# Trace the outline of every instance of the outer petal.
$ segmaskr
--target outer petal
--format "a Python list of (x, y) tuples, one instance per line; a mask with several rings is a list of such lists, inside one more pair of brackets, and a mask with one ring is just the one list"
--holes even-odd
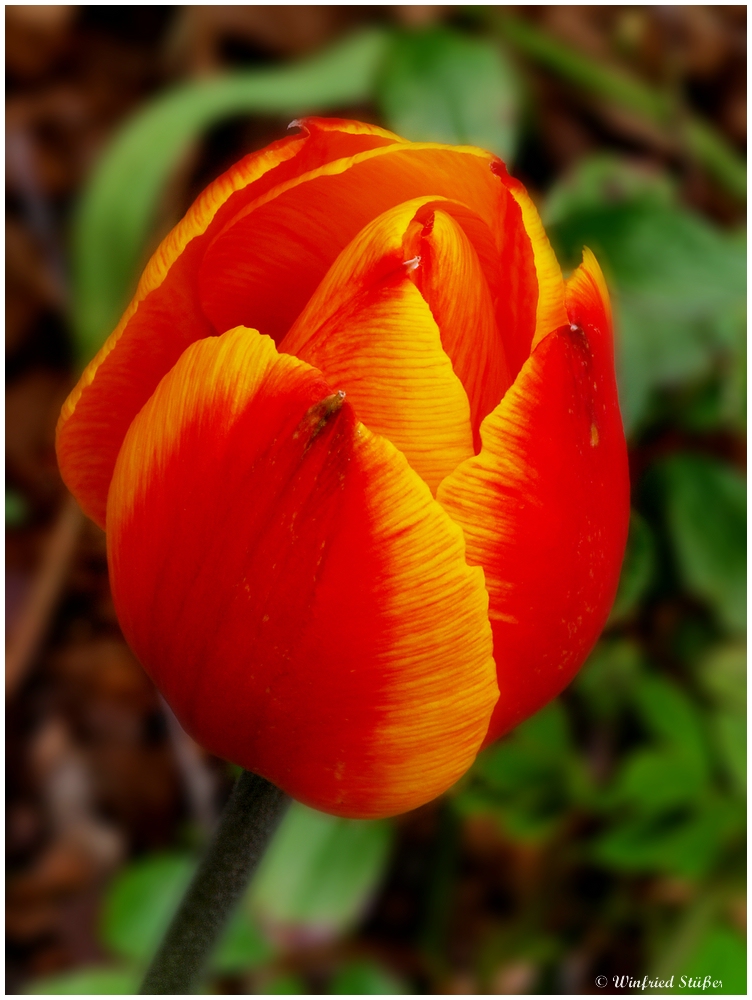
[(270, 339), (240, 328), (189, 348), (132, 424), (119, 457), (108, 500), (108, 543), (114, 597), (126, 636), (189, 732), (209, 749), (267, 777), (304, 802), (342, 815), (369, 816), (394, 814), (427, 801), (450, 785), (470, 764), (484, 736), (497, 693), (482, 571), (465, 565), (463, 536), (395, 448), (356, 422), (351, 408), (305, 363), (277, 353)]
[(567, 285), (567, 304), (571, 323), (540, 341), (501, 404), (482, 424), (483, 449), (443, 483), (437, 497), (465, 533), (468, 561), (483, 566), (489, 595), (500, 696), (485, 742), (490, 742), (551, 699), (571, 680), (601, 631), (614, 597), (626, 540), (629, 509), (629, 490), (626, 451), (615, 386), (610, 308), (601, 273), (590, 251), (585, 251), (583, 264)]
[(204, 191), (178, 226), (164, 240), (146, 267), (135, 296), (117, 327), (85, 371), (64, 406), (58, 426), (57, 441), (58, 458), (64, 480), (90, 518), (104, 527), (107, 490), (117, 454), (130, 422), (190, 342), (217, 333), (202, 312), (197, 293), (197, 271), (209, 241), (244, 204), (290, 178), (310, 171), (329, 161), (400, 140), (383, 129), (358, 123), (312, 119), (302, 123), (305, 134), (290, 136), (240, 161)]

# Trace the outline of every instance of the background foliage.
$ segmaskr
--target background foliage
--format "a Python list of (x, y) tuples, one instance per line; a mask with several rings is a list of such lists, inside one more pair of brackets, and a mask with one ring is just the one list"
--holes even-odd
[[(482, 145), (502, 155), (535, 196), (564, 269), (576, 267), (584, 243), (598, 255), (615, 298), (620, 399), (631, 448), (633, 515), (621, 586), (607, 629), (578, 679), (564, 695), (487, 752), (443, 800), (391, 823), (350, 822), (293, 807), (212, 962), (211, 991), (271, 993), (592, 992), (595, 975), (617, 976), (713, 976), (723, 993), (744, 993), (745, 589), (745, 270), (743, 129), (736, 103), (744, 93), (744, 8), (324, 8), (17, 8), (8, 12), (9, 93), (8, 620), (10, 630), (36, 629), (14, 691), (10, 735), (8, 927), (12, 976), (20, 988), (39, 993), (132, 993), (179, 898), (232, 775), (186, 740), (124, 647), (111, 609), (100, 536), (92, 526), (76, 528), (67, 558), (59, 555), (61, 490), (50, 453), (54, 415), (76, 371), (114, 326), (149, 253), (206, 182), (245, 152), (278, 136), (289, 118), (312, 112), (377, 120), (410, 138)], [(55, 598), (33, 619), (42, 574), (57, 566)]]

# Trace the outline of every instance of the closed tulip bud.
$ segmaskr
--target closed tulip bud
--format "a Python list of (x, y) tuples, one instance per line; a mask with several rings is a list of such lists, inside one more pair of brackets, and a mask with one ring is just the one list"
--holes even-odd
[(529, 196), (495, 156), (480, 149), (408, 142), (373, 125), (309, 118), (296, 133), (240, 161), (206, 190), (150, 260), (131, 305), (70, 396), (59, 420), (57, 447), (63, 477), (86, 513), (106, 529), (113, 597), (126, 639), (189, 733), (212, 752), (258, 773), (308, 805), (350, 817), (386, 816), (416, 807), (444, 791), (466, 771), (482, 747), (537, 710), (572, 680), (604, 625), (615, 593), (626, 537), (629, 505), (626, 451), (615, 386), (611, 315), (604, 280), (591, 252), (566, 283)]

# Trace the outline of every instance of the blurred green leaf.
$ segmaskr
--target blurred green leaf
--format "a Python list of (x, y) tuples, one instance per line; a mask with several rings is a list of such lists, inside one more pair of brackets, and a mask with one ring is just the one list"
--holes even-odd
[[(716, 993), (745, 995), (747, 991), (747, 966), (745, 941), (742, 935), (722, 924), (716, 924), (710, 927), (676, 977), (675, 982), (679, 992), (690, 993)], [(682, 986), (681, 977), (685, 976), (687, 982), (700, 980), (704, 983), (709, 974), (712, 981), (721, 981), (722, 986), (718, 988), (686, 987)]]
[(647, 523), (634, 509), (631, 513), (628, 540), (617, 593), (608, 624), (614, 624), (629, 618), (636, 608), (651, 582), (655, 568), (655, 546), (650, 528)]
[(348, 38), (315, 57), (287, 67), (246, 72), (186, 83), (155, 99), (126, 123), (100, 162), (77, 209), (73, 236), (74, 326), (80, 358), (86, 363), (115, 325), (135, 287), (135, 282), (154, 217), (157, 202), (169, 177), (191, 145), (207, 128), (227, 117), (243, 113), (284, 114), (294, 116), (361, 102), (370, 98), (388, 39), (384, 32), (370, 28)]
[(120, 969), (103, 966), (90, 966), (81, 968), (65, 973), (37, 980), (26, 989), (24, 993), (33, 995), (62, 994), (95, 995), (137, 994), (142, 976), (140, 972), (128, 969)]
[(688, 695), (678, 686), (664, 677), (647, 673), (640, 678), (633, 691), (633, 696), (643, 722), (647, 729), (662, 742), (676, 753), (681, 755), (700, 772), (707, 777), (709, 770), (707, 741), (700, 712)]
[(746, 255), (742, 243), (670, 199), (668, 187), (648, 183), (638, 171), (630, 182), (629, 168), (617, 161), (600, 159), (596, 164), (586, 162), (550, 192), (546, 214), (556, 219), (547, 229), (563, 265), (575, 267), (579, 262), (583, 245), (589, 246), (601, 263), (614, 296), (620, 402), (628, 431), (645, 420), (653, 391), (706, 375), (715, 363), (732, 358), (738, 367), (743, 352), (746, 281)]
[(592, 713), (597, 717), (613, 718), (627, 702), (643, 668), (643, 653), (634, 642), (624, 639), (607, 639), (600, 641), (574, 682), (574, 690), (586, 700)]
[(658, 208), (676, 204), (675, 186), (667, 175), (633, 164), (626, 160), (608, 153), (600, 153), (581, 161), (573, 171), (556, 182), (549, 192), (541, 213), (545, 228), (568, 224), (574, 218), (629, 203), (652, 204)]
[(274, 951), (251, 921), (246, 911), (241, 907), (232, 917), (216, 951), (212, 957), (211, 964), (212, 971), (219, 974), (230, 975), (239, 973), (265, 963), (273, 957)]
[(560, 774), (562, 764), (572, 753), (567, 717), (560, 703), (553, 702), (521, 725), (508, 737), (479, 757), (474, 770), (493, 787), (505, 790), (514, 790), (526, 787), (533, 780), (545, 779)]
[(273, 927), (306, 929), (314, 935), (330, 935), (351, 926), (362, 914), (375, 893), (384, 874), (389, 857), (393, 834), (392, 825), (384, 821), (356, 821), (327, 815), (293, 802), (262, 862), (251, 886), (248, 902), (252, 912), (265, 925)]
[(707, 600), (717, 613), (722, 623), (733, 631), (743, 631), (746, 624), (746, 487), (742, 476), (729, 466), (700, 455), (676, 454), (661, 463), (660, 472), (665, 488), (666, 517), (669, 535), (683, 580), (690, 591)]
[(28, 506), (23, 496), (19, 493), (6, 487), (5, 496), (5, 519), (6, 527), (17, 527), (24, 523), (28, 516)]
[(408, 992), (404, 983), (383, 967), (373, 962), (360, 960), (352, 962), (344, 966), (337, 972), (332, 981), (328, 993), (333, 994), (342, 994), (359, 995), (363, 994), (386, 995), (404, 994)]
[(291, 973), (286, 974), (281, 974), (268, 981), (263, 984), (263, 995), (294, 994), (304, 994), (308, 993), (306, 985), (302, 978)]
[(746, 788), (747, 762), (747, 729), (745, 715), (739, 712), (719, 711), (711, 719), (711, 728), (723, 763), (738, 793), (744, 795)]
[[(686, 989), (687, 980), (699, 977), (703, 980), (708, 973), (716, 980), (725, 980), (723, 989), (715, 989), (716, 993), (735, 992), (735, 974), (739, 968), (736, 956), (742, 937), (730, 930), (720, 916), (730, 903), (729, 886), (723, 882), (710, 882), (705, 884), (688, 907), (675, 919), (668, 935), (656, 935), (650, 943), (654, 956), (651, 975), (666, 978), (674, 977), (675, 992), (694, 992)], [(718, 930), (723, 938), (730, 934), (731, 940), (716, 944)], [(682, 986), (682, 975), (686, 982)], [(656, 993), (665, 991), (652, 990)]]
[(145, 965), (153, 956), (172, 918), (187, 887), (195, 867), (195, 860), (187, 855), (166, 853), (149, 856), (134, 862), (118, 874), (105, 897), (101, 925), (102, 941), (116, 954)]
[(381, 106), (390, 128), (411, 140), (474, 145), (494, 152), (506, 160), (512, 159), (516, 148), (519, 88), (514, 72), (497, 45), (487, 39), (472, 37), (444, 27), (432, 27), (421, 31), (405, 32), (395, 36), (385, 61), (378, 89)]
[(618, 870), (638, 872), (656, 871), (693, 879), (702, 878), (713, 868), (730, 837), (742, 833), (744, 825), (744, 812), (733, 803), (720, 798), (711, 798), (692, 812), (651, 816), (640, 814), (615, 823), (596, 842), (593, 849), (595, 859)]
[(707, 770), (687, 756), (672, 750), (656, 750), (649, 749), (634, 752), (627, 758), (619, 775), (609, 793), (608, 800), (611, 805), (629, 803), (636, 812), (647, 815), (668, 810), (678, 805), (690, 804), (698, 799), (707, 786)]
[[(196, 861), (191, 855), (166, 853), (144, 857), (126, 867), (113, 882), (104, 901), (101, 929), (102, 942), (118, 955), (145, 966), (153, 956), (187, 888), (195, 868)], [(231, 974), (255, 967), (272, 957), (273, 950), (253, 924), (248, 914), (242, 910), (234, 914), (212, 959), (212, 971), (223, 974)]]
[(705, 691), (717, 702), (730, 710), (746, 715), (746, 644), (739, 642), (722, 644), (712, 650), (699, 664), (697, 672), (699, 682)]
[(723, 767), (738, 794), (744, 795), (746, 788), (747, 741), (746, 736), (746, 648), (743, 642), (733, 642), (717, 646), (697, 666), (697, 679), (701, 687), (716, 706), (709, 715), (711, 734)]
[(477, 757), (468, 782), (460, 786), (454, 803), (462, 813), (489, 812), (497, 815), (508, 835), (524, 839), (540, 839), (550, 834), (572, 802), (582, 796), (586, 782), (584, 770), (574, 750), (566, 713), (560, 702), (554, 701), (517, 728), (513, 733)]
[(644, 671), (633, 686), (631, 698), (648, 733), (658, 744), (634, 750), (625, 760), (612, 785), (601, 797), (600, 804), (612, 817), (609, 827), (594, 844), (594, 856), (603, 864), (627, 871), (657, 871), (690, 878), (701, 878), (713, 868), (729, 840), (743, 830), (744, 816), (737, 802), (712, 790), (711, 751), (701, 710), (678, 685), (656, 674)]

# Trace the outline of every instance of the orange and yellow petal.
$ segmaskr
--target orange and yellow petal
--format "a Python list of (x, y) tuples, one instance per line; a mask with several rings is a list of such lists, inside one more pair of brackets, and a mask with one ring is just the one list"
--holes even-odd
[(614, 375), (612, 332), (607, 294), (596, 260), (586, 250), (584, 262), (567, 285), (568, 324), (541, 340), (498, 408), (483, 422), (481, 453), (465, 462), (441, 485), (437, 497), (465, 534), (468, 562), (483, 567), (489, 596), (500, 696), (486, 739), (488, 743), (545, 704), (572, 679), (603, 627), (615, 594), (626, 538), (629, 510), (629, 488), (626, 452)]
[(549, 332), (556, 313), (561, 278), (532, 203), (491, 154), (474, 148), (407, 143), (378, 127), (334, 120), (309, 119), (301, 123), (304, 134), (291, 136), (241, 161), (207, 189), (155, 253), (120, 324), (88, 368), (63, 408), (58, 428), (58, 450), (62, 476), (87, 513), (102, 526), (106, 519), (106, 491), (127, 426), (189, 343), (244, 323), (278, 339), (284, 336), (340, 252), (376, 216), (402, 202), (422, 196), (451, 199), (464, 208), (466, 219), (450, 212), (471, 241), (496, 308), (496, 324), (504, 342), (511, 375), (516, 375), (534, 340)]
[(114, 597), (126, 637), (190, 733), (208, 749), (269, 778), (298, 799), (330, 812), (353, 816), (393, 815), (429, 800), (453, 783), (472, 761), (484, 737), (498, 692), (483, 572), (466, 564), (463, 536), (396, 448), (358, 422), (351, 407), (307, 363), (278, 353), (271, 340), (247, 329), (239, 329), (190, 346), (133, 422), (120, 453), (108, 500), (108, 546)]
[(404, 244), (415, 214), (424, 201), (419, 198), (382, 214), (362, 230), (338, 258), (279, 348), (319, 368), (331, 385), (346, 392), (360, 419), (373, 431), (390, 439), (434, 493), (442, 479), (474, 452), (470, 404), (465, 389), (443, 345), (444, 336), (428, 303), (411, 279), (422, 264)]
[(490, 226), (496, 223), (503, 186), (490, 170), (491, 155), (469, 147), (447, 147), (434, 144), (395, 143), (334, 161), (283, 183), (248, 204), (231, 219), (206, 252), (199, 274), (200, 295), (204, 312), (219, 332), (241, 324), (250, 325), (280, 341), (302, 310), (338, 255), (367, 224), (384, 212), (404, 202), (424, 196), (452, 198), (468, 206)]
[(240, 161), (202, 192), (180, 224), (164, 240), (148, 263), (133, 299), (116, 328), (89, 365), (63, 407), (57, 431), (58, 460), (64, 480), (86, 513), (104, 528), (107, 492), (115, 460), (130, 422), (189, 344), (218, 332), (204, 316), (197, 292), (197, 274), (204, 252), (214, 234), (249, 201), (297, 175), (307, 173), (332, 159), (393, 143), (397, 139), (383, 129), (353, 123), (312, 119), (299, 122), (304, 134), (291, 135)]
[[(522, 225), (532, 251), (537, 287), (533, 341), (520, 338), (520, 324), (511, 324), (510, 341), (514, 340), (516, 346), (509, 346), (510, 359), (513, 369), (516, 373), (533, 348), (547, 335), (568, 322), (566, 307), (566, 289), (561, 270), (545, 231), (537, 209), (525, 188), (517, 179), (510, 177), (504, 165), (499, 161), (494, 166), (518, 208)], [(521, 286), (514, 297), (518, 301), (525, 296), (525, 289)]]
[(441, 333), (441, 343), (469, 398), (474, 446), (476, 451), (480, 448), (479, 428), (482, 421), (499, 403), (513, 380), (506, 356), (504, 341), (497, 326), (495, 306), (484, 271), (473, 243), (453, 213), (454, 203), (433, 202), (411, 222), (415, 232), (406, 236), (405, 256), (416, 259), (417, 263), (410, 276), (426, 301)]

